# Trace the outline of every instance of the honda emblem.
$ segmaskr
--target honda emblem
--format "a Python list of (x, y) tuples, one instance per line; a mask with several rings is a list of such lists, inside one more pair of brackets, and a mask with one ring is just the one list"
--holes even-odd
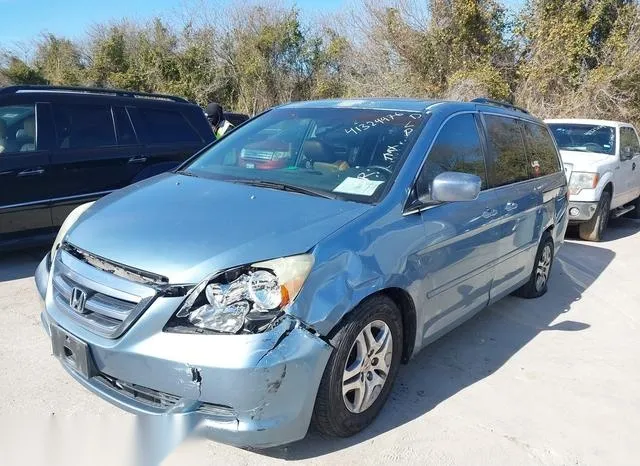
[(84, 313), (85, 309), (86, 298), (86, 294), (81, 288), (74, 287), (71, 292), (69, 303), (70, 307), (75, 311), (80, 314)]

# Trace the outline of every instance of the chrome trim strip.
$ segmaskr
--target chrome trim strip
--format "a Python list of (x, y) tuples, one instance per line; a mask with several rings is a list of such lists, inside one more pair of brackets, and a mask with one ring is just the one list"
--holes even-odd
[(101, 197), (114, 191), (110, 190), (106, 191), (84, 194), (79, 195), (45, 199), (36, 201), (32, 201), (24, 203), (13, 204), (4, 206), (0, 206), (0, 211), (23, 207), (27, 207), (41, 204), (50, 203), (63, 202), (61, 201), (80, 200), (85, 198), (89, 199), (95, 197)]

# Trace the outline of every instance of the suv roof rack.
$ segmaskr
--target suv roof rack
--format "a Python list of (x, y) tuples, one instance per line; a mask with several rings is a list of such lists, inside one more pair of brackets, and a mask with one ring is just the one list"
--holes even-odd
[(107, 95), (134, 98), (142, 98), (149, 99), (166, 100), (183, 103), (188, 103), (189, 101), (183, 98), (175, 96), (163, 94), (157, 94), (122, 90), (118, 89), (98, 88), (87, 87), (65, 86), (35, 85), (17, 85), (0, 88), (0, 94), (22, 93), (35, 92), (62, 93), (82, 93), (100, 95)]
[(492, 105), (510, 109), (522, 112), (529, 115), (529, 111), (525, 109), (509, 103), (507, 102), (486, 98), (476, 98), (470, 101), (476, 103)]

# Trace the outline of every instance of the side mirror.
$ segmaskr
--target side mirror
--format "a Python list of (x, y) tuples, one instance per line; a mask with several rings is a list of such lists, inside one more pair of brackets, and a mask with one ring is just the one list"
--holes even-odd
[(429, 201), (444, 202), (454, 202), (471, 201), (478, 198), (481, 188), (482, 181), (478, 176), (470, 174), (457, 172), (444, 172), (435, 177), (432, 183)]
[(629, 146), (621, 148), (620, 160), (624, 161), (629, 160), (633, 158), (635, 154), (632, 152), (632, 148)]

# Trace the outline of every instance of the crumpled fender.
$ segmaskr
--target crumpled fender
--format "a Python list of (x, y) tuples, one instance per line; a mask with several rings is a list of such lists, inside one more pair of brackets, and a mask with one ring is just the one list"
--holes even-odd
[(308, 277), (300, 294), (287, 312), (295, 316), (322, 335), (328, 335), (339, 322), (365, 298), (377, 292), (390, 288), (399, 288), (408, 292), (417, 307), (424, 298), (419, 292), (420, 274), (418, 253), (424, 241), (424, 228), (420, 215), (402, 216), (401, 212), (389, 212), (381, 214), (374, 209), (350, 223), (319, 243), (313, 250), (316, 260), (316, 265)]

